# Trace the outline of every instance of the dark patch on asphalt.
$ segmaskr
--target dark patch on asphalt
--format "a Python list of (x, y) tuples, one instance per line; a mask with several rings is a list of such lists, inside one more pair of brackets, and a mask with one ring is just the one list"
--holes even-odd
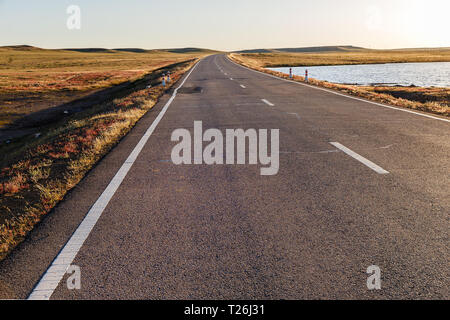
[(203, 92), (203, 88), (198, 86), (194, 86), (196, 87), (184, 87), (178, 90), (178, 93), (181, 94), (196, 94), (201, 93)]

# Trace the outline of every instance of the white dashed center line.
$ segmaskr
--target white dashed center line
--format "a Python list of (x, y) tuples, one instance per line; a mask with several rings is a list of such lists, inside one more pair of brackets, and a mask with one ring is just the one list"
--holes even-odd
[(246, 86), (245, 86), (241, 84), (240, 86), (244, 89), (246, 89)]
[(330, 142), (330, 144), (331, 144), (345, 153), (353, 158), (357, 160), (376, 172), (380, 174), (389, 174), (389, 172), (367, 159), (347, 148), (341, 144), (337, 142)]
[(276, 106), (274, 104), (265, 99), (261, 99), (264, 103), (268, 105), (274, 107), (272, 106)]
[(299, 115), (297, 114), (299, 113), (287, 113), (287, 114), (296, 116), (296, 118), (300, 120), (301, 119)]

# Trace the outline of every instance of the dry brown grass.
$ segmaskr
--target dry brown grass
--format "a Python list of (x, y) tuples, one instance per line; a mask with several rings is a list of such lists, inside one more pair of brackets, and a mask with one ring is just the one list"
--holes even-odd
[(263, 68), (272, 67), (320, 66), (327, 65), (375, 64), (378, 63), (395, 63), (418, 62), (450, 62), (450, 48), (444, 48), (440, 49), (391, 50), (367, 50), (367, 49), (352, 51), (348, 51), (305, 53), (290, 53), (282, 52), (256, 53), (232, 54), (236, 58), (242, 57), (250, 65)]
[[(139, 89), (129, 94), (106, 103), (94, 106), (90, 109), (78, 114), (49, 130), (36, 141), (25, 149), (16, 150), (9, 160), (8, 165), (0, 169), (0, 259), (4, 258), (13, 248), (25, 238), (27, 234), (58, 202), (62, 200), (67, 192), (76, 185), (97, 162), (127, 133), (145, 113), (153, 107), (158, 99), (167, 89), (160, 86), (155, 86), (148, 89)], [(172, 86), (196, 61), (192, 61), (171, 68), (173, 81)]]
[(28, 114), (68, 102), (83, 97), (101, 89), (137, 79), (143, 75), (159, 68), (179, 62), (201, 57), (210, 54), (206, 51), (179, 53), (174, 53), (163, 51), (152, 51), (140, 53), (115, 51), (107, 52), (80, 52), (60, 50), (45, 50), (31, 47), (19, 48), (0, 47), (0, 127), (8, 125)]
[[(367, 99), (373, 101), (416, 110), (432, 113), (439, 115), (450, 117), (450, 88), (446, 88), (390, 87), (380, 87), (358, 86), (338, 84), (313, 79), (309, 79), (309, 84), (343, 92), (347, 94)], [(270, 70), (260, 66), (265, 64), (254, 57), (250, 58), (246, 55), (238, 54), (230, 54), (229, 58), (242, 65), (259, 71), (277, 76), (286, 79), (290, 77), (286, 74)], [(304, 77), (300, 76), (294, 76), (293, 80), (301, 82), (305, 81)]]

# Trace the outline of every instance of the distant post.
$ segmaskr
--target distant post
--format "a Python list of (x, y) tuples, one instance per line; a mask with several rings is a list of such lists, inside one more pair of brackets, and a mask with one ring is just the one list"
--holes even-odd
[(308, 82), (308, 70), (305, 70), (305, 82)]

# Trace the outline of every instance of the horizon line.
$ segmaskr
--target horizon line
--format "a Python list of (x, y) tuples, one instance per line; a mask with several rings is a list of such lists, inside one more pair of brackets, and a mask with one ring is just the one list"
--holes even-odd
[(326, 45), (296, 46), (290, 46), (274, 48), (265, 48), (263, 47), (246, 49), (224, 50), (201, 47), (193, 46), (178, 47), (164, 48), (154, 48), (150, 49), (141, 47), (134, 47), (130, 46), (126, 47), (68, 47), (64, 48), (58, 47), (42, 47), (33, 45), (25, 44), (9, 44), (7, 45), (0, 45), (0, 48), (11, 47), (31, 47), (39, 49), (50, 50), (74, 50), (91, 49), (112, 50), (135, 49), (152, 51), (163, 50), (195, 49), (208, 50), (212, 51), (225, 52), (236, 52), (243, 51), (264, 50), (301, 49), (317, 48), (337, 47), (354, 47), (355, 49), (376, 50), (382, 51), (383, 50), (393, 50), (428, 49), (450, 49), (450, 45), (448, 46), (424, 47), (412, 47), (390, 48), (372, 48), (362, 47), (351, 45)]

